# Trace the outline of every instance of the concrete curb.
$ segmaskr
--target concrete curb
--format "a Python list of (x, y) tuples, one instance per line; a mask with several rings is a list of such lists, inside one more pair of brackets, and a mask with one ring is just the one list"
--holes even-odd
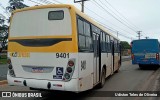
[(0, 86), (3, 85), (7, 84), (9, 82), (6, 80), (2, 80), (4, 81), (0, 81)]

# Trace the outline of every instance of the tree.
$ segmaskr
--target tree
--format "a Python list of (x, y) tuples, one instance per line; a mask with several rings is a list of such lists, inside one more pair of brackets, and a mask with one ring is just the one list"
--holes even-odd
[(0, 16), (1, 14), (0, 19), (0, 51), (4, 48), (6, 48), (8, 39), (8, 25), (5, 25), (5, 20), (3, 19), (5, 19), (4, 15), (3, 17), (1, 13)]
[(29, 7), (23, 3), (25, 1), (23, 0), (9, 0), (9, 4), (11, 5), (5, 8), (10, 12), (12, 12), (14, 10), (14, 6), (16, 9), (19, 9), (27, 7)]
[(122, 50), (129, 49), (130, 49), (130, 46), (128, 42), (126, 41), (121, 41), (121, 44)]

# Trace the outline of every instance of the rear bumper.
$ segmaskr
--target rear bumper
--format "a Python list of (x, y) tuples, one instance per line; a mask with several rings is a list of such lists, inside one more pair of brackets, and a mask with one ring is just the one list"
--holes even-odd
[(146, 61), (140, 60), (132, 60), (132, 64), (144, 64), (149, 65), (147, 64), (155, 65), (159, 65), (159, 61), (157, 60), (150, 60)]
[(48, 83), (51, 83), (51, 86), (49, 90), (56, 90), (67, 91), (78, 92), (78, 79), (72, 79), (68, 82), (59, 81), (45, 80), (34, 79), (20, 78), (12, 77), (9, 75), (7, 75), (8, 85), (21, 86), (25, 86), (24, 83), (25, 80), (26, 82), (26, 86), (29, 87), (40, 89), (48, 89)]

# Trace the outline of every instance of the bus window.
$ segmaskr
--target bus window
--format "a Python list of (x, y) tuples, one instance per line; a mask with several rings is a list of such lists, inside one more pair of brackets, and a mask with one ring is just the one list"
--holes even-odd
[(110, 37), (111, 36), (107, 35), (108, 39), (107, 44), (108, 46), (107, 51), (110, 52), (111, 51), (110, 42)]
[(85, 36), (81, 35), (79, 35), (79, 48), (81, 49), (85, 49)]
[(58, 10), (60, 11), (49, 11), (48, 15), (48, 19), (51, 20), (63, 20), (64, 18), (64, 11), (62, 10)]
[(84, 30), (85, 34), (85, 35), (90, 36), (91, 36), (90, 29), (90, 24), (87, 23), (87, 22), (83, 22), (86, 24), (84, 24), (85, 28), (84, 27), (85, 31)]
[(106, 36), (104, 32), (103, 33), (103, 51), (107, 50), (105, 48), (105, 43), (106, 39), (105, 41)]
[(82, 50), (85, 51), (92, 51), (93, 48), (92, 47), (91, 33), (90, 30), (90, 24), (85, 21), (83, 21), (80, 19), (78, 19), (78, 30), (79, 44), (79, 48), (81, 52)]
[(83, 27), (83, 21), (79, 19), (78, 20), (78, 32), (79, 34), (83, 34), (84, 32), (83, 33), (84, 28)]
[(93, 25), (92, 26), (92, 31), (96, 33), (100, 34), (100, 29)]

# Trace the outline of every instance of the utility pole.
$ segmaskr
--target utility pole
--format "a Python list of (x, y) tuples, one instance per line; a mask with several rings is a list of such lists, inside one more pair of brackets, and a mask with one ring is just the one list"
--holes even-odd
[(140, 41), (140, 39), (141, 35), (142, 37), (141, 32), (143, 31), (137, 31), (138, 36), (137, 36)]
[(81, 6), (82, 4), (81, 12), (84, 12), (84, 2), (89, 0), (74, 0), (74, 3), (82, 2)]
[(85, 13), (84, 12), (84, 0), (82, 0), (82, 5), (81, 12)]
[(145, 38), (147, 39), (150, 38), (146, 36)]

